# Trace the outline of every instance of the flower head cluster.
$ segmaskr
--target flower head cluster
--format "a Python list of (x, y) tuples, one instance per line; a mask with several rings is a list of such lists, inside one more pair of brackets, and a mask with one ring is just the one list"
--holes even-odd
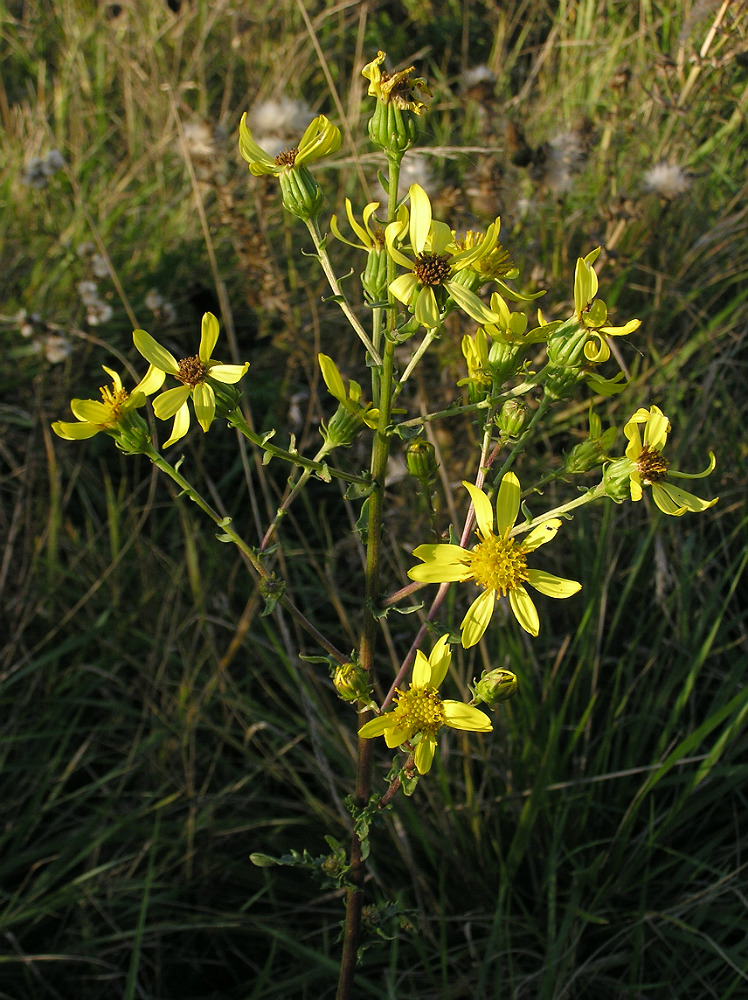
[(436, 735), (443, 726), (473, 732), (492, 732), (492, 723), (486, 714), (473, 706), (452, 700), (443, 700), (437, 690), (446, 675), (451, 659), (448, 638), (445, 634), (436, 643), (428, 659), (419, 649), (416, 654), (411, 683), (406, 690), (398, 690), (395, 696), (396, 708), (371, 720), (359, 730), (359, 736), (366, 738), (384, 736), (387, 747), (394, 748), (406, 743), (416, 744), (414, 758), (417, 770), (424, 775), (431, 767), (436, 747)]
[(472, 582), (482, 590), (470, 607), (461, 624), (463, 646), (467, 648), (476, 644), (484, 634), (493, 614), (496, 599), (508, 596), (511, 609), (521, 627), (535, 637), (539, 632), (539, 616), (525, 584), (552, 598), (566, 598), (578, 592), (582, 587), (578, 582), (557, 577), (545, 571), (528, 568), (527, 556), (554, 538), (561, 525), (560, 518), (550, 518), (539, 525), (520, 542), (511, 535), (520, 507), (520, 485), (515, 473), (507, 473), (502, 479), (496, 503), (496, 530), (490, 500), (484, 492), (468, 482), (463, 483), (470, 495), (475, 511), (479, 542), (472, 551), (455, 544), (425, 544), (416, 548), (413, 554), (424, 562), (412, 568), (408, 574), (411, 579), (425, 583)]
[[(499, 220), (489, 226), (485, 235), (466, 249), (458, 251), (454, 244), (454, 236), (448, 225), (433, 219), (430, 198), (420, 185), (415, 184), (410, 187), (410, 212), (403, 208), (398, 219), (385, 228), (385, 238), (389, 255), (410, 273), (401, 275), (388, 286), (394, 296), (413, 311), (417, 322), (426, 327), (435, 328), (441, 324), (448, 297), (478, 322), (489, 323), (499, 318), (470, 289), (455, 279), (460, 272), (489, 256), (496, 246), (499, 229)], [(408, 233), (412, 257), (407, 257), (399, 246)]]
[(154, 412), (159, 419), (166, 420), (174, 416), (173, 431), (163, 447), (168, 447), (186, 435), (190, 425), (190, 414), (187, 402), (192, 399), (196, 417), (204, 432), (208, 430), (215, 416), (217, 384), (233, 385), (241, 379), (249, 367), (248, 361), (242, 365), (222, 364), (211, 357), (219, 335), (219, 323), (215, 316), (208, 312), (203, 315), (200, 345), (197, 354), (177, 361), (175, 357), (144, 330), (134, 330), (133, 337), (135, 347), (160, 375), (162, 383), (166, 374), (172, 375), (181, 385), (165, 391), (153, 401)]
[[(687, 474), (670, 468), (668, 460), (662, 455), (671, 427), (668, 419), (656, 405), (649, 409), (641, 408), (636, 411), (623, 428), (628, 441), (625, 457), (614, 462), (606, 469), (606, 480), (614, 491), (617, 479), (627, 483), (632, 501), (641, 501), (644, 486), (650, 485), (655, 504), (663, 513), (673, 516), (681, 516), (687, 512), (701, 512), (716, 504), (719, 498), (702, 500), (668, 481), (668, 477), (687, 479), (703, 478), (714, 470), (716, 463), (713, 453), (709, 452), (709, 462), (705, 470), (699, 473)], [(639, 426), (644, 424), (642, 433)]]

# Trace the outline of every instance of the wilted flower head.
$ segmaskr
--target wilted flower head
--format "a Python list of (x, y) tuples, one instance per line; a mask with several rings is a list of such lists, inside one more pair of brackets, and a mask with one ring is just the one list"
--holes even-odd
[(376, 58), (366, 65), (362, 71), (362, 75), (369, 80), (368, 96), (376, 96), (382, 104), (392, 104), (400, 110), (408, 110), (420, 116), (427, 107), (415, 97), (418, 91), (427, 96), (432, 96), (424, 78), (411, 78), (410, 74), (415, 70), (413, 66), (391, 74), (380, 68), (386, 57), (384, 51), (379, 51)]

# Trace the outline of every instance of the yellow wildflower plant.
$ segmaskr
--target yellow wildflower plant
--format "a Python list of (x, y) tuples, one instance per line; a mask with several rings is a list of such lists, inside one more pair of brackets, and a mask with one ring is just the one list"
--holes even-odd
[[(413, 311), (417, 322), (428, 328), (440, 326), (446, 302), (443, 295), (438, 299), (435, 289), (443, 289), (471, 318), (481, 323), (495, 322), (498, 316), (482, 302), (475, 293), (453, 279), (457, 273), (489, 255), (495, 247), (498, 237), (498, 220), (489, 226), (484, 237), (469, 248), (456, 253), (450, 253), (448, 249), (454, 239), (452, 231), (447, 224), (433, 219), (431, 203), (427, 193), (419, 184), (410, 186), (410, 212), (402, 212), (399, 218), (385, 228), (385, 238), (388, 252), (395, 262), (409, 271), (390, 282), (389, 289), (394, 296)], [(406, 256), (398, 246), (408, 232), (413, 258)]]
[(359, 731), (359, 736), (365, 738), (384, 736), (387, 747), (392, 748), (408, 743), (415, 744), (414, 760), (417, 770), (423, 775), (430, 770), (435, 752), (437, 732), (444, 726), (460, 730), (485, 733), (492, 731), (492, 723), (486, 714), (473, 706), (453, 700), (443, 700), (438, 693), (438, 688), (446, 675), (451, 661), (451, 651), (448, 645), (448, 636), (444, 635), (435, 644), (428, 658), (421, 651), (417, 651), (410, 686), (404, 690), (398, 689), (394, 698), (396, 707), (366, 723)]
[[(639, 408), (624, 427), (624, 432), (629, 441), (625, 454), (630, 464), (629, 478), (631, 499), (636, 502), (642, 499), (644, 485), (651, 486), (654, 502), (663, 513), (673, 516), (681, 516), (687, 512), (702, 512), (717, 503), (719, 497), (706, 501), (693, 495), (667, 481), (668, 476), (684, 479), (698, 479), (709, 475), (717, 464), (713, 453), (709, 452), (709, 464), (703, 472), (692, 474), (683, 473), (669, 468), (669, 462), (661, 455), (672, 427), (669, 420), (658, 407), (653, 405), (650, 409)], [(644, 425), (642, 434), (639, 428)]]
[(231, 385), (237, 383), (247, 371), (249, 362), (240, 365), (220, 363), (211, 357), (219, 335), (219, 321), (213, 314), (209, 312), (203, 315), (199, 349), (197, 354), (177, 361), (175, 357), (144, 330), (134, 330), (133, 337), (134, 346), (154, 368), (165, 374), (170, 374), (181, 384), (177, 387), (168, 389), (153, 400), (153, 409), (157, 418), (164, 420), (174, 417), (173, 431), (163, 447), (167, 448), (186, 435), (190, 425), (190, 415), (187, 403), (192, 398), (196, 417), (203, 431), (207, 432), (215, 416), (216, 398), (211, 381)]
[(269, 175), (278, 176), (286, 172), (300, 167), (334, 152), (339, 148), (342, 140), (340, 129), (334, 125), (323, 115), (316, 116), (305, 131), (297, 147), (286, 149), (274, 158), (256, 143), (247, 124), (246, 112), (242, 117), (240, 124), (239, 150), (242, 157), (248, 164), (250, 172), (256, 176)]
[(145, 376), (129, 394), (124, 388), (121, 377), (115, 370), (102, 366), (112, 380), (111, 386), (100, 386), (101, 400), (81, 399), (72, 399), (70, 405), (77, 422), (57, 421), (52, 424), (53, 432), (65, 440), (86, 440), (101, 432), (116, 434), (120, 431), (125, 431), (136, 409), (144, 405), (148, 395), (160, 389), (165, 377), (164, 372), (151, 365)]
[(478, 543), (472, 551), (451, 543), (421, 544), (412, 553), (424, 563), (411, 568), (408, 574), (411, 579), (425, 583), (472, 582), (483, 591), (473, 602), (461, 624), (462, 644), (465, 648), (475, 645), (483, 636), (490, 622), (497, 599), (507, 596), (512, 611), (521, 627), (535, 637), (539, 632), (539, 617), (535, 606), (525, 587), (529, 585), (544, 595), (558, 599), (570, 597), (581, 589), (581, 583), (527, 567), (527, 556), (554, 538), (561, 525), (561, 519), (551, 517), (536, 527), (521, 542), (511, 536), (520, 507), (520, 484), (516, 475), (510, 472), (503, 477), (496, 500), (496, 531), (491, 503), (484, 491), (467, 482), (463, 482), (473, 502), (477, 524)]

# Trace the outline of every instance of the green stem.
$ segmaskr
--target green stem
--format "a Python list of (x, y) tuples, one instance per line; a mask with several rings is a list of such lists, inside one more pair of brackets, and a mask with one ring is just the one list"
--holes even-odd
[[(157, 468), (171, 479), (216, 525), (230, 541), (234, 543), (260, 578), (269, 583), (274, 583), (273, 574), (266, 568), (253, 549), (232, 527), (230, 518), (224, 517), (209, 504), (181, 474), (178, 470), (153, 448), (148, 448), (144, 453)], [(349, 658), (325, 638), (285, 594), (279, 598), (278, 602), (323, 649), (341, 664), (348, 662)]]
[(345, 482), (361, 485), (366, 485), (366, 479), (330, 467), (314, 459), (307, 459), (297, 452), (281, 448), (275, 445), (264, 435), (255, 432), (248, 426), (241, 409), (237, 408), (227, 415), (228, 423), (240, 432), (245, 437), (271, 457), (278, 457), (308, 471), (309, 475), (316, 472), (323, 480), (328, 481), (330, 476), (340, 479)]
[(595, 500), (608, 496), (603, 482), (595, 486), (588, 489), (574, 500), (548, 511), (529, 522), (516, 525), (509, 533), (510, 537), (525, 533), (550, 519), (569, 512)]
[[(302, 490), (312, 474), (312, 469), (307, 467), (303, 469), (299, 478), (296, 482), (292, 483), (290, 477), (288, 484), (291, 488), (282, 501), (276, 512), (274, 519), (267, 529), (258, 551), (263, 552), (268, 546), (281, 521), (290, 508), (296, 498)], [(319, 450), (312, 461), (318, 464), (329, 453), (330, 449), (325, 443)]]
[[(373, 611), (378, 602), (384, 496), (384, 483), (390, 443), (389, 430), (394, 394), (394, 341), (386, 336), (380, 374), (376, 376), (379, 417), (374, 436), (370, 469), (373, 488), (368, 500), (368, 511), (364, 621), (359, 652), (360, 663), (374, 684), (375, 647), (378, 623)], [(360, 933), (364, 894), (365, 865), (360, 838), (354, 829), (352, 834), (349, 869), (352, 886), (347, 890), (343, 946), (336, 1000), (353, 1000), (355, 969)], [(355, 797), (356, 806), (363, 809), (371, 795), (371, 741), (359, 737)], [(400, 159), (389, 157), (389, 185), (388, 222), (395, 219), (400, 166)], [(395, 278), (395, 263), (390, 257), (387, 264), (387, 285)], [(393, 307), (389, 312), (390, 330), (394, 329), (396, 312)], [(366, 711), (359, 714), (359, 728), (371, 715)], [(369, 351), (376, 362), (375, 352)], [(392, 307), (395, 299), (390, 295)]]
[(382, 365), (382, 360), (374, 345), (350, 306), (341, 288), (326, 251), (323, 238), (316, 219), (305, 220), (314, 243), (318, 258), (330, 286), (335, 296), (335, 300), (365, 347), (375, 365)]

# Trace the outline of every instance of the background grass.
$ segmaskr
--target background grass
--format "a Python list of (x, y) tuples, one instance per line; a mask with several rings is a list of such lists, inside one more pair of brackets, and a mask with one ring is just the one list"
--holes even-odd
[[(746, 360), (748, 13), (745, 3), (425, 2), (318, 4), (114, 4), (1, 2), (0, 252), (2, 605), (7, 622), (0, 652), (0, 998), (316, 998), (334, 996), (342, 899), (295, 869), (252, 867), (249, 852), (326, 851), (325, 833), (345, 841), (355, 751), (352, 719), (321, 670), (298, 657), (319, 652), (281, 615), (268, 620), (241, 559), (140, 460), (121, 457), (106, 439), (73, 446), (53, 437), (48, 425), (101, 381), (101, 364), (130, 365), (132, 327), (143, 326), (176, 351), (193, 344), (203, 310), (220, 313), (226, 353), (252, 362), (247, 391), (257, 425), (284, 428), (292, 411), (304, 446), (316, 448), (316, 422), (330, 410), (318, 391), (313, 356), (326, 348), (350, 376), (359, 364), (308, 260), (301, 228), (282, 214), (273, 185), (250, 179), (235, 149), (239, 117), (270, 99), (291, 98), (344, 124), (339, 160), (322, 173), (332, 206), (376, 188), (377, 160), (366, 144), (361, 65), (383, 47), (395, 68), (413, 63), (435, 90), (418, 153), (407, 155), (446, 218), (461, 227), (502, 215), (502, 235), (529, 289), (547, 286), (548, 317), (568, 311), (575, 257), (603, 244), (602, 295), (621, 320), (639, 315), (643, 329), (620, 348), (635, 385), (609, 412), (619, 427), (636, 405), (657, 402), (672, 420), (673, 466), (697, 470), (714, 448), (719, 466), (702, 491), (721, 502), (704, 516), (665, 520), (643, 505), (601, 508), (564, 526), (561, 572), (583, 581), (585, 602), (563, 602), (531, 643), (510, 622), (455, 659), (454, 682), (463, 686), (487, 664), (517, 670), (522, 692), (497, 712), (492, 739), (447, 739), (431, 776), (375, 830), (369, 896), (399, 908), (372, 910), (358, 988), (361, 997), (738, 998), (746, 992), (746, 513)], [(352, 526), (358, 513), (333, 490), (314, 483), (286, 521), (277, 558), (295, 599), (346, 649), (357, 643), (361, 554)], [(189, 438), (185, 467), (250, 539), (260, 538), (284, 488), (286, 469), (261, 466), (218, 429)], [(410, 484), (394, 479), (385, 580), (401, 586), (419, 528)], [(548, 469), (585, 430), (585, 402), (556, 413), (521, 469), (523, 482)], [(448, 399), (462, 370), (457, 326), (438, 343), (408, 401)], [(437, 436), (444, 477), (455, 483), (474, 468), (473, 430), (467, 424)], [(412, 621), (390, 615), (381, 646), (383, 677), (407, 647)], [(682, 170), (682, 191), (663, 196), (647, 172), (660, 162)], [(78, 283), (92, 280), (112, 316), (94, 325)], [(60, 151), (66, 166), (32, 187), (33, 161)], [(465, 73), (481, 64), (494, 75), (487, 88)], [(354, 449), (340, 459), (356, 471), (366, 458)]]

